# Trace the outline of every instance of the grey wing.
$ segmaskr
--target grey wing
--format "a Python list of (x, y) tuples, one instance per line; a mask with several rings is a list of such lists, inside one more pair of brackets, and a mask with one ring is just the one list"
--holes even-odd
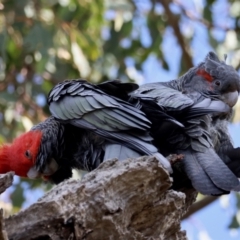
[(225, 190), (219, 188), (215, 185), (199, 163), (198, 159), (197, 159), (195, 154), (190, 150), (188, 150), (184, 152), (184, 160), (183, 160), (185, 171), (190, 179), (193, 186), (196, 189), (203, 194), (208, 195), (219, 195), (224, 194)]
[(68, 82), (63, 82), (64, 86), (63, 88), (60, 84), (55, 87), (50, 94), (48, 101), (50, 106), (50, 110), (53, 116), (58, 119), (72, 124), (81, 128), (88, 129), (116, 143), (126, 143), (136, 150), (149, 155), (156, 153), (157, 149), (151, 144), (151, 136), (146, 142), (145, 134), (138, 134), (139, 131), (143, 133), (147, 132), (149, 129), (151, 124), (143, 112), (124, 101), (114, 97), (112, 97), (97, 88), (97, 87), (83, 81), (70, 81)]
[(163, 107), (165, 111), (171, 115), (184, 112), (186, 116), (186, 120), (192, 118), (200, 116), (211, 113), (222, 112), (226, 112), (230, 111), (229, 106), (223, 102), (219, 100), (212, 100), (210, 96), (204, 96), (200, 93), (196, 92), (190, 94), (186, 94), (172, 87), (172, 82), (165, 83), (153, 83), (142, 85), (138, 89), (131, 93), (131, 97), (136, 99), (145, 100), (151, 100), (155, 102), (162, 109)]
[(135, 98), (144, 99), (151, 99), (156, 102), (159, 106), (167, 108), (174, 110), (174, 109), (181, 110), (194, 104), (194, 101), (186, 95), (179, 91), (171, 87), (166, 83), (149, 83), (151, 84), (146, 84), (139, 87), (138, 89), (131, 93), (131, 97)]
[(239, 181), (238, 179), (223, 162), (218, 156), (213, 149), (209, 148), (203, 153), (199, 152), (195, 152), (189, 149), (183, 152), (184, 156), (184, 166), (185, 170), (191, 181), (194, 187), (199, 191), (204, 194), (211, 195), (217, 195), (224, 194), (225, 191), (238, 190), (239, 188)]
[[(75, 119), (82, 120), (82, 124), (87, 128), (91, 126), (91, 129), (98, 128), (109, 131), (126, 130), (134, 128), (135, 129), (146, 130), (150, 128), (150, 121), (145, 117), (144, 113), (125, 102), (121, 101), (121, 102), (103, 93), (91, 90), (85, 90), (79, 93), (74, 95), (66, 94), (59, 100), (50, 102), (50, 110), (53, 116), (61, 120), (65, 120), (67, 121)], [(82, 90), (80, 87), (80, 91)]]

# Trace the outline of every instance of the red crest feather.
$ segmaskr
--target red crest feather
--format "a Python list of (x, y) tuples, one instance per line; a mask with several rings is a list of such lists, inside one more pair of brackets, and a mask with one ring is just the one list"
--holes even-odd
[[(41, 144), (42, 132), (38, 131), (31, 131), (24, 134), (23, 134), (14, 140), (12, 144), (0, 146), (0, 173), (5, 173), (10, 170), (14, 171), (16, 175), (24, 177), (27, 177), (27, 174), (29, 170), (35, 163), (36, 158), (38, 153), (40, 144)], [(26, 154), (26, 151), (28, 151), (29, 155), (27, 158)]]
[(197, 72), (197, 75), (199, 75), (203, 77), (208, 81), (211, 82), (213, 79), (213, 77), (203, 69), (199, 69)]

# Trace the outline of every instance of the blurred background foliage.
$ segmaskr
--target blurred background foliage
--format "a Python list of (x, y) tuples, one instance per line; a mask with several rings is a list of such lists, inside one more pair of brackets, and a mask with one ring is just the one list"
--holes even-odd
[[(64, 79), (83, 78), (95, 83), (110, 79), (118, 78), (124, 81), (134, 81), (140, 83), (148, 81), (165, 81), (168, 72), (174, 72), (175, 78), (203, 59), (201, 54), (206, 47), (215, 51), (223, 58), (224, 52), (229, 55), (228, 62), (238, 70), (240, 66), (240, 2), (231, 0), (188, 0), (75, 0), (7, 0), (0, 3), (0, 142), (9, 142), (19, 134), (28, 130), (35, 124), (45, 119), (49, 114), (46, 100), (49, 90), (56, 84)], [(21, 180), (17, 178), (9, 193), (13, 206), (13, 211), (17, 211), (38, 197), (37, 189), (44, 191), (50, 187), (38, 181)], [(240, 222), (235, 214), (231, 227), (238, 228)], [(146, 75), (147, 63), (154, 61), (155, 67), (150, 68), (150, 74)], [(240, 121), (240, 111), (236, 110), (234, 121)], [(161, 78), (155, 76), (155, 71), (163, 73)], [(239, 208), (240, 199), (237, 194)], [(221, 1), (226, 5), (221, 7)], [(29, 189), (34, 189), (28, 194)]]

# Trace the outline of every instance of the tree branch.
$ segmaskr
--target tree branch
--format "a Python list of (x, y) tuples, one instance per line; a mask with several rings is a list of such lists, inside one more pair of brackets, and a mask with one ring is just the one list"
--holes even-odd
[(4, 192), (7, 188), (11, 186), (13, 181), (14, 172), (9, 172), (5, 174), (0, 174), (0, 194)]
[(10, 239), (18, 240), (37, 239), (145, 239), (171, 239), (186, 240), (185, 232), (180, 231), (180, 221), (182, 216), (193, 202), (197, 193), (189, 189), (186, 193), (169, 190), (172, 181), (167, 172), (154, 157), (142, 157), (137, 159), (128, 159), (124, 161), (111, 160), (104, 162), (95, 170), (85, 175), (82, 181), (76, 180), (68, 180), (58, 185), (37, 202), (25, 210), (5, 220), (7, 231)]
[[(0, 193), (4, 192), (8, 187), (12, 185), (13, 180), (14, 172), (9, 172), (6, 174), (0, 174)], [(5, 230), (3, 218), (3, 209), (0, 209), (0, 240), (8, 240), (7, 234)]]
[(186, 44), (183, 36), (180, 30), (179, 24), (179, 20), (178, 16), (171, 12), (169, 5), (172, 2), (168, 0), (157, 0), (163, 7), (165, 11), (166, 15), (168, 19), (169, 24), (173, 29), (175, 35), (182, 50), (183, 58), (185, 61), (185, 68), (188, 69), (192, 67), (193, 67), (192, 59), (189, 52), (187, 48), (188, 45)]
[(226, 32), (229, 31), (234, 31), (239, 32), (240, 29), (236, 28), (233, 28), (220, 25), (213, 24), (213, 23), (203, 18), (197, 17), (192, 11), (186, 10), (181, 1), (177, 0), (173, 0), (173, 1), (181, 10), (182, 14), (186, 17), (191, 21), (199, 22), (206, 26), (209, 30), (215, 28)]
[(191, 215), (195, 213), (205, 207), (218, 199), (220, 197), (212, 196), (207, 196), (205, 197), (201, 200), (195, 203), (191, 206), (190, 207), (188, 211), (182, 218), (182, 220), (186, 219), (187, 218)]
[(3, 209), (0, 209), (0, 240), (8, 240), (7, 232), (5, 230), (3, 216)]

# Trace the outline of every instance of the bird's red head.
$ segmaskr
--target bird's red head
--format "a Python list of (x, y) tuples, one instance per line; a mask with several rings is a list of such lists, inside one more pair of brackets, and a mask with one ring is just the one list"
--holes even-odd
[(27, 174), (29, 170), (35, 163), (36, 159), (39, 149), (41, 143), (42, 133), (41, 131), (30, 131), (24, 134), (23, 134), (14, 140), (12, 144), (8, 145), (3, 145), (0, 149), (0, 173), (5, 173), (9, 171), (14, 171), (16, 175), (23, 177), (27, 177)]

